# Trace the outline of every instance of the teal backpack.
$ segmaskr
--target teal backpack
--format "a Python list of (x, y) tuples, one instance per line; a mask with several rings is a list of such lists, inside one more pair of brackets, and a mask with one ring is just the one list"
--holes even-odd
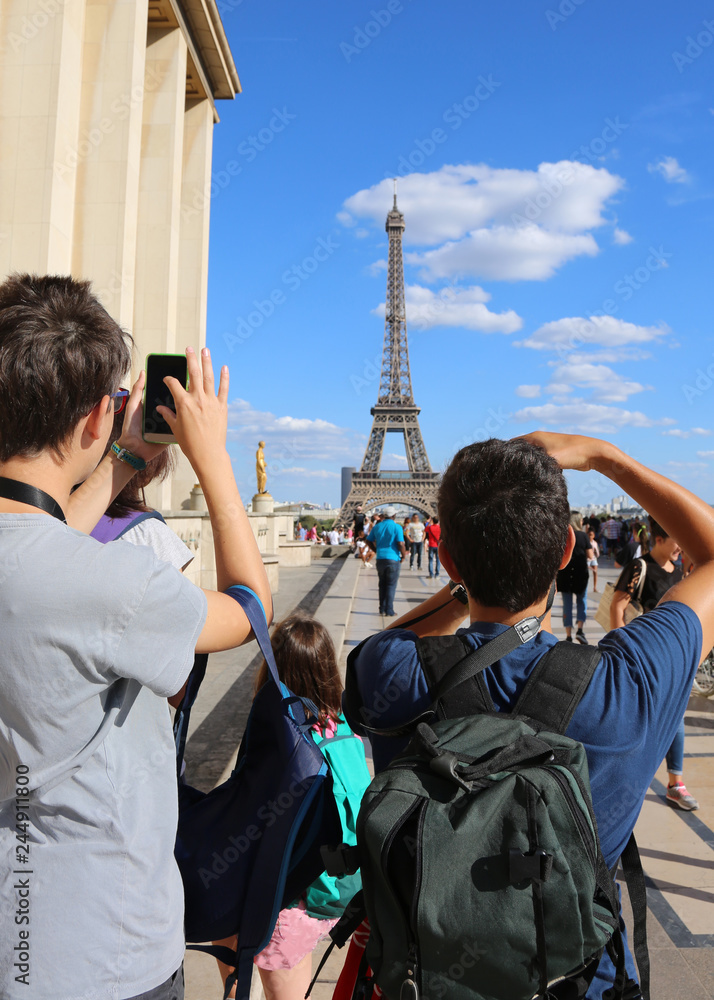
[[(346, 846), (354, 846), (357, 841), (356, 826), (362, 798), (372, 779), (366, 763), (363, 741), (354, 734), (344, 718), (340, 716), (335, 734), (330, 737), (322, 737), (312, 730), (312, 737), (327, 761), (333, 782), (333, 794), (342, 825), (343, 841)], [(305, 897), (307, 915), (323, 919), (341, 917), (348, 903), (362, 887), (359, 871), (337, 878), (324, 873), (310, 885)]]
[[(340, 862), (344, 871), (359, 860), (370, 936), (354, 996), (370, 997), (373, 981), (390, 1000), (579, 1000), (584, 997), (606, 948), (618, 973), (611, 1000), (649, 1000), (649, 976), (644, 919), (646, 911), (644, 880), (633, 839), (622, 857), (636, 919), (634, 945), (642, 985), (627, 978), (616, 887), (600, 850), (584, 747), (563, 734), (601, 658), (597, 647), (558, 643), (535, 666), (512, 713), (495, 711), (481, 671), (536, 634), (540, 620), (525, 619), (474, 652), (466, 639), (456, 636), (420, 638), (415, 642), (433, 702), (432, 710), (400, 728), (368, 731), (397, 737), (412, 734), (411, 742), (369, 786), (357, 823), (358, 854), (345, 849)], [(344, 702), (352, 721), (363, 717), (351, 654)], [(360, 920), (353, 908), (330, 934), (339, 946)]]

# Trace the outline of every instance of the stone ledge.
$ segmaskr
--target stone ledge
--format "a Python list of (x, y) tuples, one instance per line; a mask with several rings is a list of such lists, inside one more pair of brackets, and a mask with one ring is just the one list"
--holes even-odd
[(312, 559), (327, 558), (337, 558), (345, 555), (345, 553), (350, 553), (351, 549), (351, 545), (324, 545), (309, 543), (312, 549), (311, 556)]
[(279, 543), (278, 550), (279, 561), (281, 566), (300, 567), (310, 566), (311, 562), (311, 543), (302, 541), (284, 541)]

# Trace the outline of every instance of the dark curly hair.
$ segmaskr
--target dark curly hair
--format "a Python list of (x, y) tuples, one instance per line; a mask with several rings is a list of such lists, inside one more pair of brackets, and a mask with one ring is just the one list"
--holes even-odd
[(443, 541), (472, 597), (486, 607), (505, 608), (514, 613), (524, 610), (546, 595), (560, 565), (567, 540), (570, 514), (565, 478), (557, 462), (542, 449), (522, 439), (507, 440), (491, 439), (465, 446), (453, 458), (442, 478), (438, 501)]

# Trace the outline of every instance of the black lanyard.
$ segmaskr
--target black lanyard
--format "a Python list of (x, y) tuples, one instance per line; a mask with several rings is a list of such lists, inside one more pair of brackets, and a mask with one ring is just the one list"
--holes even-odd
[(61, 507), (49, 494), (38, 488), (25, 483), (0, 476), (0, 497), (35, 507), (66, 523), (66, 518)]

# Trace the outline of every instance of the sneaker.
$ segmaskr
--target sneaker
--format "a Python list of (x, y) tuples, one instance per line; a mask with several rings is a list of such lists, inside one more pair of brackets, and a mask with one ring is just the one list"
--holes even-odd
[(572, 644), (573, 640), (572, 636), (568, 635), (570, 636), (566, 636), (566, 640), (564, 641), (571, 642)]
[(689, 793), (684, 783), (680, 782), (667, 788), (666, 799), (681, 809), (687, 811), (692, 811), (698, 809), (699, 805), (698, 801)]
[(578, 629), (576, 632), (576, 639), (579, 643), (584, 644), (588, 644), (588, 641), (582, 629)]

